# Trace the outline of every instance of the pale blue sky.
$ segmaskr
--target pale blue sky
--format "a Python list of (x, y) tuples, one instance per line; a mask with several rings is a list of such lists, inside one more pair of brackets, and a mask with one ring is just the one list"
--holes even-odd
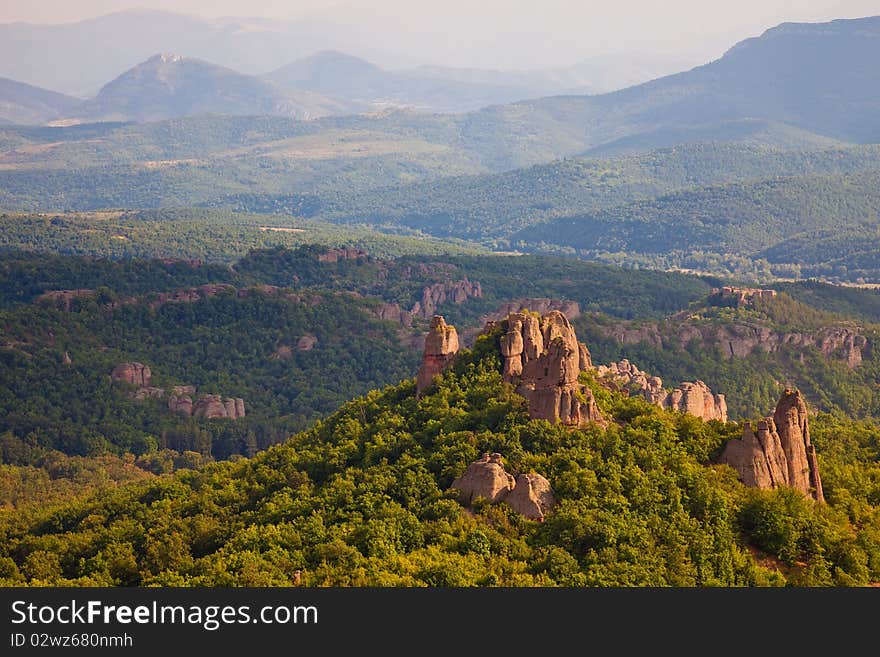
[(0, 22), (68, 22), (132, 8), (164, 9), (208, 17), (239, 16), (311, 20), (317, 33), (343, 34), (348, 42), (359, 44), (363, 50), (381, 50), (413, 63), (509, 68), (562, 65), (590, 57), (621, 52), (676, 54), (703, 60), (719, 56), (735, 42), (784, 21), (813, 22), (880, 14), (880, 0), (743, 0), (716, 2), (705, 0), (539, 0), (25, 0), (0, 0)]

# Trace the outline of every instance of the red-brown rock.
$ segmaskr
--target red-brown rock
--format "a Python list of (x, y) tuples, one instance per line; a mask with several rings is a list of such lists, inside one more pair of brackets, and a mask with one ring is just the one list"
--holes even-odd
[(111, 374), (112, 381), (120, 381), (141, 387), (149, 387), (151, 378), (151, 371), (149, 367), (139, 362), (128, 362), (121, 363), (115, 367)]
[(434, 378), (444, 370), (454, 359), (459, 350), (459, 341), (455, 327), (446, 324), (445, 319), (441, 316), (435, 315), (432, 320), (431, 328), (425, 339), (425, 343), (422, 363), (417, 374), (417, 397), (421, 395), (431, 384)]
[(765, 489), (787, 485), (819, 501), (825, 501), (815, 449), (810, 440), (806, 404), (798, 391), (786, 390), (778, 403), (773, 416), (759, 422), (757, 426), (757, 432), (753, 432), (749, 424), (745, 424), (743, 438), (729, 441), (725, 446), (720, 461), (734, 468), (745, 485)]
[(459, 492), (460, 499), (463, 504), (469, 505), (479, 497), (495, 502), (504, 500), (516, 484), (514, 477), (505, 471), (501, 455), (495, 453), (491, 455), (485, 453), (481, 459), (470, 464), (464, 473), (454, 480), (451, 487)]
[(515, 478), (504, 469), (502, 456), (497, 453), (483, 455), (481, 459), (471, 463), (463, 474), (454, 480), (451, 487), (459, 492), (459, 500), (466, 505), (470, 505), (478, 498), (483, 498), (491, 502), (506, 502), (513, 510), (529, 519), (541, 521), (556, 503), (549, 481), (542, 476), (534, 473), (520, 474)]
[(469, 298), (482, 298), (481, 284), (477, 281), (472, 282), (466, 278), (456, 281), (448, 281), (427, 286), (423, 289), (421, 300), (416, 302), (411, 310), (412, 315), (426, 319), (431, 318), (435, 313), (440, 305), (449, 302), (456, 304), (461, 304)]
[(539, 474), (519, 474), (515, 480), (515, 485), (504, 501), (508, 504), (518, 513), (529, 519), (543, 521), (545, 516), (556, 503), (549, 481)]
[(570, 322), (561, 311), (554, 310), (539, 318), (528, 312), (514, 313), (502, 324), (507, 328), (500, 341), (500, 348), (503, 361), (503, 378), (517, 385), (517, 392), (528, 400), (529, 416), (533, 419), (543, 419), (572, 426), (583, 426), (587, 422), (603, 422), (590, 390), (577, 381), (583, 365), (592, 361), (585, 344), (579, 343)]

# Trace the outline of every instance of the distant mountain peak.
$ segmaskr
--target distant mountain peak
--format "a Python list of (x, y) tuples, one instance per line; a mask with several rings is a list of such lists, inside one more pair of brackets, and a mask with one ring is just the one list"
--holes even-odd
[(183, 61), (184, 57), (181, 55), (173, 53), (158, 53), (146, 61), (145, 63), (175, 63)]

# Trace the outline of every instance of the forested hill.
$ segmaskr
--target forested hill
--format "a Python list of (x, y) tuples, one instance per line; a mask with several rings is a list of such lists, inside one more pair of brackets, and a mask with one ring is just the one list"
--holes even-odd
[[(0, 551), (0, 581), (6, 585), (437, 586), (666, 586), (864, 585), (880, 580), (880, 537), (876, 501), (877, 464), (877, 427), (821, 416), (810, 420), (820, 461), (827, 503), (815, 502), (793, 489), (760, 490), (743, 487), (730, 467), (715, 464), (720, 449), (740, 428), (669, 412), (589, 383), (602, 413), (612, 421), (577, 429), (528, 418), (525, 402), (502, 378), (497, 331), (480, 341), (417, 400), (413, 380), (359, 397), (320, 424), (253, 458), (213, 465), (56, 504), (0, 515), (0, 530), (6, 538)], [(542, 522), (527, 519), (507, 505), (479, 501), (465, 509), (451, 485), (482, 454), (498, 453), (508, 473), (541, 473), (552, 485), (555, 501)]]

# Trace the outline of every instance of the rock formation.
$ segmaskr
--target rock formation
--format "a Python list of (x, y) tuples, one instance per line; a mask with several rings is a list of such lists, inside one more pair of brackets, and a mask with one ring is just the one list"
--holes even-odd
[(511, 314), (502, 325), (506, 330), (500, 341), (501, 354), (503, 358), (503, 377), (508, 381), (517, 384), (517, 392), (529, 400), (529, 417), (572, 426), (582, 426), (589, 422), (603, 422), (590, 390), (578, 382), (578, 373), (592, 367), (588, 349), (578, 341), (569, 320), (557, 309), (539, 318), (528, 312)]
[(416, 302), (410, 312), (414, 316), (421, 317), (425, 319), (431, 318), (436, 312), (439, 306), (447, 302), (451, 302), (455, 304), (461, 304), (469, 298), (482, 298), (481, 284), (477, 281), (471, 282), (466, 277), (458, 281), (448, 281), (427, 286), (423, 289), (421, 300)]
[(459, 350), (459, 341), (455, 327), (446, 324), (444, 317), (435, 314), (432, 320), (431, 328), (425, 339), (423, 358), (417, 377), (417, 397), (421, 395), (431, 384), (435, 376), (441, 373), (452, 361)]
[(225, 398), (219, 395), (211, 394), (202, 394), (194, 401), (191, 393), (186, 395), (187, 391), (183, 391), (183, 394), (172, 394), (169, 398), (168, 406), (171, 411), (194, 417), (201, 417), (206, 419), (223, 418), (236, 419), (245, 417), (245, 411), (244, 400), (240, 398)]
[(702, 381), (682, 383), (670, 391), (664, 389), (662, 379), (642, 371), (626, 359), (616, 363), (598, 366), (595, 371), (599, 377), (603, 377), (631, 394), (640, 394), (648, 401), (663, 408), (685, 412), (709, 421), (715, 419), (727, 423), (728, 415), (726, 400), (724, 394), (716, 394)]
[(314, 348), (314, 346), (318, 343), (318, 339), (314, 336), (310, 335), (305, 335), (300, 337), (297, 341), (296, 347), (298, 351), (308, 351)]
[(367, 257), (367, 252), (360, 249), (348, 247), (342, 248), (331, 248), (317, 256), (318, 262), (329, 262), (334, 263), (340, 260), (354, 260)]
[(547, 513), (555, 504), (556, 500), (548, 480), (539, 474), (531, 473), (529, 474), (521, 474), (516, 477), (515, 485), (504, 501), (518, 513), (529, 519), (542, 521)]
[(532, 473), (519, 475), (515, 478), (504, 470), (502, 457), (499, 453), (484, 454), (482, 458), (470, 464), (464, 473), (452, 482), (452, 488), (458, 491), (462, 503), (469, 506), (476, 498), (481, 497), (493, 502), (506, 502), (517, 512), (530, 519), (542, 521), (545, 515), (556, 503), (549, 481), (540, 475)]
[(684, 382), (670, 392), (659, 405), (671, 410), (678, 410), (701, 418), (708, 421), (713, 419), (727, 422), (728, 416), (726, 400), (724, 394), (714, 394), (708, 386), (702, 381), (698, 380), (697, 382)]
[(825, 357), (841, 356), (852, 369), (861, 364), (868, 341), (858, 326), (836, 325), (823, 327), (813, 332), (777, 332), (766, 326), (741, 322), (730, 324), (695, 324), (684, 322), (667, 324), (663, 329), (656, 323), (633, 325), (624, 322), (598, 327), (606, 335), (625, 345), (645, 343), (659, 349), (670, 343), (680, 348), (685, 348), (694, 341), (706, 346), (716, 346), (724, 358), (745, 358), (757, 350), (769, 353), (774, 353), (785, 347), (799, 349), (817, 347)]
[(580, 308), (578, 303), (574, 301), (545, 298), (524, 298), (511, 301), (501, 305), (497, 310), (481, 317), (480, 322), (484, 325), (489, 322), (496, 321), (502, 321), (510, 315), (527, 311), (541, 315), (546, 314), (553, 310), (559, 310), (568, 320), (575, 320), (580, 314)]
[(732, 305), (736, 307), (749, 307), (754, 306), (756, 301), (761, 300), (771, 300), (777, 296), (777, 291), (772, 289), (744, 288), (728, 286), (724, 286), (719, 289), (714, 290), (708, 302), (720, 305)]
[[(187, 385), (171, 386), (168, 397), (168, 407), (170, 411), (194, 417), (236, 419), (245, 417), (245, 409), (244, 400), (240, 398), (228, 398), (212, 394), (203, 394), (195, 398), (197, 386)], [(121, 381), (139, 387), (133, 394), (134, 399), (139, 400), (164, 397), (167, 393), (164, 388), (150, 386), (151, 372), (148, 366), (135, 362), (117, 364), (111, 375), (112, 380)]]
[(150, 304), (150, 308), (157, 308), (166, 303), (194, 303), (200, 300), (212, 297), (224, 292), (229, 292), (236, 293), (237, 291), (235, 287), (229, 284), (205, 284), (198, 287), (183, 289), (172, 292), (165, 292), (154, 295)]
[(292, 348), (288, 345), (283, 344), (279, 344), (272, 353), (269, 358), (273, 360), (288, 360), (292, 358), (293, 352)]
[(749, 423), (745, 424), (742, 438), (730, 440), (725, 446), (720, 461), (734, 468), (745, 485), (765, 489), (789, 486), (818, 501), (824, 501), (824, 497), (815, 449), (810, 439), (806, 404), (798, 391), (786, 390), (780, 399), (772, 416), (758, 422), (756, 432)]
[(461, 502), (469, 506), (476, 498), (481, 497), (491, 502), (503, 501), (514, 488), (516, 484), (515, 478), (506, 472), (503, 466), (503, 459), (499, 453), (485, 454), (481, 459), (470, 464), (464, 473), (453, 481), (452, 488), (459, 491)]
[(139, 401), (150, 397), (162, 398), (165, 394), (165, 390), (157, 387), (148, 386), (146, 387), (140, 387), (134, 394), (134, 399)]
[(111, 379), (114, 381), (120, 381), (141, 387), (149, 387), (151, 378), (151, 371), (149, 367), (139, 362), (125, 362), (117, 365), (111, 373)]
[(380, 319), (397, 323), (406, 328), (411, 328), (413, 316), (410, 312), (403, 310), (398, 304), (384, 303), (377, 308), (376, 313)]

